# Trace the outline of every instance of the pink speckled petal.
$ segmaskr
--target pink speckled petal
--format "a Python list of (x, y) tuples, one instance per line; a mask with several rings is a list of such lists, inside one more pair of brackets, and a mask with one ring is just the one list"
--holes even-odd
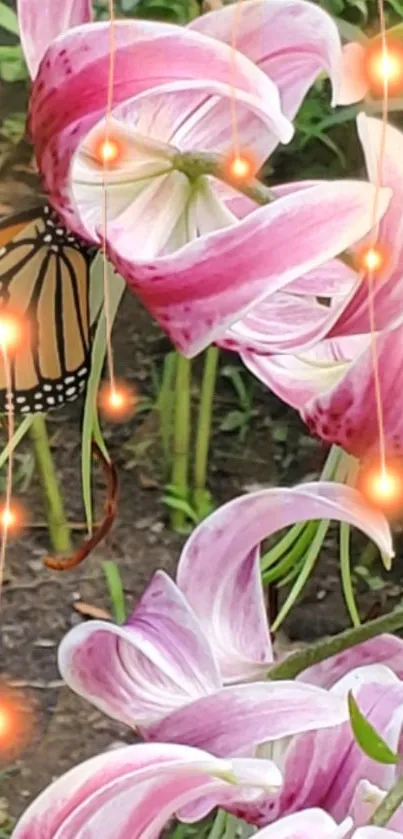
[(102, 621), (95, 621), (75, 627), (65, 636), (59, 648), (59, 669), (69, 687), (106, 713), (132, 727), (148, 725), (194, 699), (212, 692), (220, 687), (221, 683), (217, 666), (211, 650), (195, 616), (180, 591), (164, 572), (160, 571), (155, 574), (130, 619), (122, 626)]
[(267, 387), (286, 403), (297, 410), (303, 410), (308, 403), (329, 391), (349, 368), (349, 363), (336, 363), (331, 346), (325, 347), (323, 343), (318, 345), (315, 351), (311, 351), (304, 357), (297, 357), (293, 355), (279, 355), (267, 356), (247, 350), (241, 351), (241, 358), (246, 367)]
[(329, 308), (319, 304), (315, 301), (287, 293), (278, 292), (270, 296), (248, 311), (244, 317), (234, 323), (227, 331), (223, 339), (216, 341), (220, 346), (238, 352), (256, 353), (262, 355), (297, 351), (315, 339), (317, 335), (322, 333), (324, 324), (328, 321)]
[[(379, 431), (377, 415), (372, 347), (370, 347), (358, 356), (335, 386), (307, 403), (302, 410), (302, 416), (311, 430), (324, 440), (341, 445), (345, 450), (359, 457), (376, 454), (379, 446)], [(386, 450), (390, 456), (401, 456), (403, 449), (403, 418), (400, 406), (400, 398), (403, 386), (403, 325), (399, 328), (381, 335), (377, 339), (377, 352), (380, 375), (384, 432)]]
[(17, 10), (21, 43), (25, 58), (31, 78), (35, 78), (40, 62), (48, 47), (55, 38), (70, 28), (91, 20), (92, 0), (51, 0), (17, 0)]
[[(321, 797), (325, 808), (337, 819), (343, 818), (352, 805), (356, 786), (360, 779), (364, 778), (382, 789), (390, 789), (396, 778), (396, 766), (382, 764), (372, 760), (364, 754), (353, 738), (349, 723), (342, 726), (343, 738), (339, 745), (339, 753), (342, 758), (342, 764), (334, 776), (325, 798)], [(395, 684), (368, 683), (361, 686), (355, 692), (357, 702), (361, 711), (394, 752), (399, 751), (401, 740), (403, 720), (403, 683), (397, 680)]]
[(261, 587), (258, 575), (258, 561), (256, 549), (263, 540), (279, 530), (300, 521), (328, 518), (349, 522), (363, 530), (389, 554), (393, 554), (390, 531), (385, 517), (369, 509), (363, 497), (351, 488), (331, 483), (321, 482), (301, 485), (292, 489), (278, 488), (264, 490), (239, 497), (221, 507), (197, 527), (185, 545), (178, 567), (177, 582), (198, 617), (214, 651), (225, 681), (248, 678), (271, 659), (271, 655)]
[[(391, 125), (387, 125), (384, 138), (381, 120), (368, 117), (361, 113), (357, 119), (357, 126), (366, 159), (368, 174), (372, 183), (376, 183), (379, 157), (381, 145), (385, 142), (382, 158), (382, 186), (391, 188), (392, 196), (387, 211), (384, 215), (379, 226), (378, 241), (386, 256), (385, 269), (376, 274), (373, 283), (373, 304), (374, 305), (376, 329), (389, 329), (401, 323), (403, 318), (401, 303), (403, 291), (403, 219), (401, 210), (403, 202), (403, 133)], [(347, 301), (329, 334), (330, 337), (345, 334), (362, 334), (370, 331), (370, 326), (367, 283), (365, 278)]]
[[(290, 119), (294, 118), (307, 92), (321, 71), (326, 71), (332, 79), (333, 98), (337, 98), (341, 59), (341, 46), (337, 28), (329, 15), (312, 3), (301, 0), (249, 0), (248, 6), (242, 7), (231, 4), (196, 19), (190, 24), (192, 28), (230, 44), (236, 32), (236, 48), (249, 57), (272, 79), (279, 88), (284, 112)], [(256, 143), (256, 121), (247, 119), (247, 115), (239, 114), (239, 127), (244, 145), (252, 147), (262, 162), (279, 142), (274, 136), (261, 138), (260, 149)], [(216, 105), (217, 112), (223, 105)]]
[(386, 666), (396, 674), (399, 678), (403, 680), (403, 640), (394, 635), (384, 634), (331, 657), (320, 663), (308, 668), (298, 676), (298, 680), (328, 688), (332, 687), (342, 677), (355, 668), (375, 663), (382, 664)]
[[(351, 730), (350, 721), (327, 730), (309, 731), (292, 739), (281, 759), (284, 777), (284, 785), (278, 795), (268, 796), (260, 811), (260, 824), (275, 821), (279, 816), (309, 807), (322, 806), (336, 819), (340, 820), (349, 815), (357, 783), (361, 777), (370, 778), (374, 783), (391, 781), (396, 767), (387, 767), (369, 760), (355, 743)], [(348, 692), (352, 689), (362, 712), (385, 737), (392, 748), (396, 748), (396, 740), (399, 735), (402, 713), (398, 706), (401, 701), (403, 686), (394, 675), (384, 666), (373, 665), (352, 670), (329, 691), (330, 695), (338, 696), (346, 701)]]
[(349, 105), (364, 99), (368, 91), (368, 83), (364, 71), (365, 47), (357, 43), (348, 43), (343, 47), (343, 51), (339, 89), (336, 98), (336, 105)]
[[(205, 236), (168, 255), (144, 262), (134, 254), (132, 233), (116, 221), (108, 226), (108, 252), (113, 263), (180, 350), (187, 356), (193, 356), (224, 335), (225, 330), (265, 297), (283, 289), (290, 283), (347, 248), (371, 228), (374, 187), (366, 183), (340, 181), (312, 187), (289, 194), (269, 205), (256, 210), (238, 223)], [(389, 202), (389, 191), (385, 190), (380, 196), (378, 211), (381, 216)], [(267, 242), (275, 242), (275, 247), (269, 247)]]
[[(188, 747), (157, 744), (137, 744), (105, 753), (80, 764), (51, 784), (30, 806), (19, 821), (12, 834), (12, 839), (61, 839), (139, 839), (143, 836), (158, 836), (166, 823), (178, 809), (202, 795), (214, 795), (220, 802), (220, 793), (225, 797), (230, 786), (223, 779), (238, 781), (237, 772), (229, 760), (218, 760), (209, 754)], [(275, 766), (266, 761), (262, 767), (262, 786), (268, 785), (271, 779), (275, 787), (279, 782), (279, 773)], [(258, 774), (255, 770), (253, 781), (256, 787)], [(242, 760), (239, 765), (242, 783)], [(247, 765), (246, 782), (250, 773)]]
[(348, 718), (347, 704), (345, 700), (315, 686), (305, 685), (292, 681), (265, 682), (226, 687), (211, 696), (194, 702), (177, 712), (173, 713), (147, 731), (148, 738), (157, 741), (189, 744), (210, 750), (217, 756), (232, 756), (253, 754), (254, 747), (301, 732), (337, 726)]
[[(204, 95), (225, 95), (228, 109), (230, 96), (235, 94), (249, 105), (283, 140), (288, 141), (293, 133), (292, 124), (282, 115), (277, 87), (250, 61), (239, 53), (233, 70), (231, 47), (192, 30), (167, 24), (136, 20), (115, 22), (115, 67), (112, 106), (118, 106), (148, 91), (154, 96), (172, 85), (189, 83), (191, 91), (197, 84)], [(81, 230), (80, 221), (71, 198), (69, 178), (73, 155), (90, 130), (104, 117), (107, 100), (110, 58), (110, 29), (108, 24), (99, 23), (80, 27), (61, 37), (48, 49), (32, 89), (29, 124), (39, 166), (52, 201), (70, 227)]]
[(288, 291), (295, 294), (308, 295), (312, 295), (320, 297), (335, 297), (344, 295), (350, 291), (357, 282), (357, 273), (340, 260), (334, 259), (308, 273), (305, 277), (301, 277), (288, 287)]

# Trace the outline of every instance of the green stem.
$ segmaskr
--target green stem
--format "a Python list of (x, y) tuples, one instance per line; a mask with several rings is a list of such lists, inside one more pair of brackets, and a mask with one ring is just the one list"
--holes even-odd
[[(311, 528), (312, 523), (308, 522), (300, 522), (287, 531), (283, 538), (278, 541), (271, 549), (265, 553), (261, 559), (261, 568), (262, 572), (269, 568), (292, 547), (293, 552), (299, 556), (298, 547), (301, 543), (301, 553), (305, 547), (306, 528)], [(324, 481), (336, 479), (337, 471), (343, 460), (344, 453), (338, 446), (333, 445), (330, 450), (320, 477), (320, 480)], [(315, 523), (315, 530), (318, 524)], [(312, 530), (308, 531), (312, 534)]]
[[(171, 478), (171, 483), (179, 497), (183, 500), (188, 500), (189, 445), (190, 439), (191, 404), (191, 394), (190, 390), (191, 378), (191, 361), (178, 353), (176, 370), (175, 406), (173, 452), (173, 460)], [(186, 514), (183, 509), (173, 508), (171, 515), (171, 529), (181, 532), (184, 530), (186, 522)]]
[(227, 813), (223, 810), (219, 809), (216, 816), (211, 830), (206, 839), (220, 839), (223, 835), (225, 829), (227, 817)]
[(210, 346), (205, 354), (204, 368), (202, 382), (197, 426), (195, 450), (194, 481), (194, 503), (197, 515), (203, 512), (206, 493), (206, 483), (208, 460), (208, 455), (211, 432), (213, 404), (219, 355), (218, 347)]
[(321, 521), (309, 548), (302, 568), (272, 627), (272, 631), (276, 632), (283, 621), (288, 614), (305, 585), (314, 567), (327, 532), (331, 522), (328, 520)]
[(348, 629), (333, 637), (320, 641), (301, 651), (290, 655), (287, 659), (272, 668), (268, 674), (269, 679), (274, 680), (293, 679), (304, 670), (341, 652), (373, 638), (382, 633), (395, 631), (403, 628), (403, 607), (391, 613), (372, 620), (360, 627)]
[(159, 425), (160, 429), (161, 443), (167, 468), (170, 461), (170, 446), (172, 434), (172, 424), (174, 405), (174, 381), (178, 354), (174, 351), (167, 354), (164, 360), (162, 379), (156, 406), (159, 413)]
[(63, 501), (49, 443), (45, 419), (42, 415), (36, 414), (30, 428), (30, 435), (32, 440), (36, 465), (42, 486), (47, 512), (47, 517), (49, 533), (54, 551), (61, 554), (70, 552), (72, 548), (70, 534), (70, 529), (66, 518)]
[(353, 626), (357, 627), (361, 623), (355, 599), (351, 576), (350, 553), (349, 547), (350, 543), (350, 528), (349, 524), (344, 522), (340, 524), (340, 568), (343, 594)]
[(364, 549), (361, 554), (356, 565), (364, 567), (370, 569), (374, 563), (376, 559), (379, 559), (380, 555), (379, 549), (375, 543), (369, 542)]
[(374, 826), (378, 826), (382, 827), (388, 823), (398, 808), (403, 802), (403, 777), (399, 777), (395, 784), (390, 790), (376, 810), (369, 823)]
[(183, 152), (176, 155), (172, 162), (173, 168), (183, 173), (192, 181), (204, 176), (214, 177), (233, 186), (238, 192), (245, 195), (257, 204), (263, 206), (268, 204), (275, 200), (274, 194), (267, 186), (256, 179), (252, 177), (247, 183), (243, 183), (233, 180), (226, 171), (225, 160), (222, 156), (205, 153), (195, 154), (191, 152)]

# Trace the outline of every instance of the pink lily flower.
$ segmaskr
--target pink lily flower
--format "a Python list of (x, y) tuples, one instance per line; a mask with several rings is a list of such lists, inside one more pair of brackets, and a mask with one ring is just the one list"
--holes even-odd
[[(50, 785), (28, 808), (15, 827), (11, 839), (108, 839), (140, 839), (149, 836), (159, 836), (168, 820), (186, 803), (192, 802), (201, 793), (209, 792), (215, 805), (225, 798), (228, 789), (236, 783), (250, 786), (249, 794), (253, 796), (258, 790), (258, 784), (269, 787), (278, 785), (281, 776), (274, 766), (268, 762), (245, 760), (226, 761), (217, 759), (206, 753), (188, 747), (147, 744), (125, 747), (93, 758), (75, 767)], [(351, 834), (351, 819), (339, 825), (323, 810), (311, 809), (287, 817), (257, 834), (259, 839), (342, 839), (348, 835), (352, 839), (394, 839), (400, 835), (386, 829), (366, 827)], [(253, 764), (258, 763), (257, 772)]]
[[(51, 202), (68, 226), (83, 236), (99, 243), (104, 238), (111, 261), (184, 355), (192, 356), (208, 345), (251, 306), (349, 247), (370, 230), (373, 185), (353, 181), (325, 182), (298, 189), (247, 215), (237, 211), (236, 192), (211, 177), (188, 178), (177, 162), (178, 153), (229, 153), (234, 149), (230, 101), (235, 99), (239, 139), (260, 166), (277, 143), (290, 141), (293, 131), (291, 122), (308, 88), (323, 68), (330, 74), (336, 98), (341, 55), (340, 43), (335, 23), (320, 8), (303, 0), (250, 0), (242, 20), (236, 52), (230, 47), (236, 11), (233, 5), (202, 17), (185, 28), (144, 21), (117, 21), (112, 112), (108, 125), (119, 151), (117, 162), (106, 170), (97, 158), (97, 145), (107, 129), (105, 118), (110, 60), (110, 26), (102, 23), (76, 27), (49, 44), (33, 84), (30, 111), (30, 128), (38, 163)], [(104, 231), (102, 196), (104, 182), (108, 193), (108, 225)], [(386, 209), (390, 194), (385, 190), (380, 197), (379, 218)], [(34, 0), (20, 0), (20, 4), (35, 5)]]
[(97, 756), (75, 767), (50, 785), (30, 806), (19, 821), (12, 834), (12, 839), (84, 839), (137, 839), (141, 837), (158, 836), (166, 823), (179, 809), (201, 795), (209, 795), (214, 808), (238, 784), (242, 785), (246, 796), (256, 797), (261, 788), (277, 788), (281, 783), (281, 775), (273, 763), (253, 760), (222, 760), (202, 751), (183, 746), (160, 744), (143, 744), (121, 748)]
[[(298, 410), (312, 432), (328, 442), (336, 443), (359, 458), (377, 451), (379, 435), (376, 409), (367, 281), (340, 261), (334, 260), (293, 285), (292, 294), (274, 295), (254, 309), (228, 331), (224, 344), (239, 352), (246, 366), (283, 400)], [(379, 227), (378, 244), (385, 258), (383, 267), (373, 277), (373, 301), (377, 333), (376, 345), (379, 364), (387, 451), (390, 456), (400, 456), (403, 450), (403, 424), (398, 397), (403, 385), (403, 322), (400, 303), (403, 291), (401, 216), (401, 206), (403, 198), (403, 134), (389, 124), (387, 128), (383, 172), (383, 185), (393, 188), (393, 197)], [(361, 114), (356, 120), (370, 178), (375, 182), (381, 134), (381, 122)], [(330, 307), (319, 301), (318, 297), (329, 297)]]
[[(347, 487), (324, 483), (304, 485), (293, 489), (270, 489), (240, 497), (225, 505), (198, 526), (185, 545), (179, 562), (176, 585), (161, 571), (155, 574), (131, 617), (122, 627), (100, 620), (73, 628), (59, 647), (59, 668), (69, 686), (104, 712), (138, 729), (147, 740), (211, 745), (211, 752), (222, 755), (264, 755), (266, 749), (279, 749), (283, 739), (305, 731), (317, 731), (341, 724), (347, 719), (347, 702), (339, 696), (306, 681), (263, 682), (273, 658), (260, 574), (259, 545), (264, 538), (294, 522), (324, 517), (347, 521), (362, 528), (389, 555), (392, 551), (389, 529), (383, 515), (370, 512), (359, 493)], [(380, 658), (392, 664), (402, 650), (402, 642), (389, 635), (357, 647), (353, 664)], [(275, 801), (266, 796), (260, 806), (242, 803), (242, 815), (253, 820), (261, 809), (266, 824)], [(331, 664), (331, 678), (339, 678), (346, 666), (342, 656)], [(207, 812), (204, 799), (192, 808), (192, 816)], [(239, 806), (239, 797), (234, 792), (234, 799)]]

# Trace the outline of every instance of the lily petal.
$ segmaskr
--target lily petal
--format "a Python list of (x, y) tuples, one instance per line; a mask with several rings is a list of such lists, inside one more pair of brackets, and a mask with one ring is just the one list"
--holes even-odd
[(227, 687), (206, 698), (200, 699), (173, 713), (147, 730), (147, 739), (163, 742), (190, 743), (197, 747), (207, 749), (217, 756), (232, 756), (253, 754), (256, 747), (300, 732), (332, 727), (344, 722), (348, 716), (346, 697), (338, 697), (315, 686), (305, 685), (292, 681), (276, 682), (272, 681)]
[(350, 671), (358, 667), (374, 663), (385, 665), (403, 680), (403, 641), (396, 636), (389, 634), (383, 634), (350, 649), (331, 657), (320, 663), (308, 668), (296, 678), (300, 681), (307, 682), (311, 684), (316, 684), (322, 687), (329, 688)]
[(246, 367), (267, 387), (290, 406), (298, 410), (302, 410), (306, 404), (329, 390), (338, 383), (343, 374), (349, 367), (348, 363), (318, 364), (308, 358), (301, 358), (291, 355), (281, 355), (265, 356), (248, 350), (242, 350), (241, 357)]
[[(372, 199), (374, 187), (365, 183), (341, 181), (327, 184), (326, 190), (317, 186), (288, 195), (267, 206), (262, 207), (232, 226), (212, 233), (187, 245), (174, 253), (145, 262), (133, 255), (131, 235), (117, 221), (108, 226), (108, 254), (118, 270), (182, 352), (191, 357), (222, 336), (229, 327), (252, 307), (273, 293), (286, 288), (288, 284), (347, 248), (372, 227)], [(389, 190), (384, 190), (380, 197), (379, 214), (383, 215), (389, 200)], [(268, 248), (267, 241), (276, 242), (276, 248)]]
[[(387, 792), (366, 780), (360, 780), (357, 785), (351, 809), (351, 814), (356, 825), (366, 825), (379, 805), (381, 804), (387, 793)], [(389, 820), (388, 824), (391, 830), (395, 830), (399, 833), (391, 833), (391, 836), (402, 836), (403, 824), (403, 808), (401, 805)]]
[(381, 827), (367, 826), (368, 827), (363, 827), (354, 832), (352, 839), (401, 839), (401, 832), (397, 832), (388, 828)]
[[(357, 117), (357, 127), (365, 156), (369, 178), (375, 185), (378, 177), (379, 158), (382, 152), (382, 167), (381, 178), (382, 186), (392, 188), (392, 197), (379, 226), (378, 241), (385, 254), (385, 267), (377, 273), (373, 283), (373, 301), (376, 330), (383, 330), (392, 328), (402, 322), (401, 301), (403, 293), (403, 273), (401, 269), (403, 262), (403, 220), (401, 210), (403, 199), (403, 133), (391, 125), (386, 125), (385, 134), (381, 120), (367, 117), (364, 113)], [(371, 331), (368, 301), (368, 287), (365, 277), (343, 307), (341, 312), (329, 333), (329, 337), (346, 334), (363, 334)]]
[(267, 489), (239, 497), (222, 506), (198, 526), (187, 541), (180, 559), (177, 574), (177, 582), (199, 619), (219, 663), (224, 680), (229, 681), (244, 679), (263, 669), (272, 658), (260, 581), (257, 548), (263, 540), (279, 530), (300, 521), (329, 518), (349, 522), (363, 530), (388, 554), (393, 555), (390, 531), (385, 517), (368, 507), (363, 496), (351, 488), (333, 483), (305, 483), (292, 489), (284, 488)]
[[(236, 55), (236, 66), (233, 71), (233, 52), (229, 46), (192, 30), (168, 24), (136, 20), (115, 22), (115, 68), (112, 101), (112, 108), (148, 92), (153, 96), (164, 93), (172, 85), (188, 83), (192, 91), (198, 87), (205, 97), (216, 94), (229, 100), (234, 94), (242, 102), (246, 102), (285, 142), (292, 138), (293, 125), (282, 115), (277, 87), (254, 64), (241, 54)], [(70, 187), (70, 169), (74, 154), (89, 132), (104, 116), (108, 92), (110, 53), (110, 24), (99, 23), (81, 27), (59, 38), (49, 47), (32, 89), (29, 124), (39, 166), (52, 202), (72, 229), (81, 230), (80, 220), (73, 205)]]
[[(311, 431), (324, 439), (340, 445), (347, 451), (359, 457), (378, 453), (379, 441), (379, 430), (374, 378), (373, 355), (369, 347), (352, 363), (341, 379), (334, 387), (313, 399), (303, 407), (301, 414)], [(398, 406), (403, 384), (403, 325), (398, 328), (377, 337), (376, 344), (381, 386), (383, 420), (386, 450), (389, 456), (400, 456), (403, 449), (403, 418)]]
[(39, 65), (48, 47), (55, 38), (72, 27), (90, 21), (92, 4), (91, 0), (57, 0), (56, 5), (54, 0), (17, 0), (17, 12), (19, 25), (21, 44), (31, 78), (34, 79), (37, 73)]
[[(218, 760), (210, 755), (192, 748), (157, 744), (137, 744), (100, 755), (76, 767), (49, 786), (28, 808), (13, 831), (12, 839), (71, 839), (136, 839), (146, 836), (158, 836), (167, 821), (177, 810), (202, 794), (216, 794), (219, 801), (220, 790), (225, 797), (228, 787), (226, 780), (238, 782), (230, 760)], [(279, 773), (273, 766), (272, 780), (278, 783)], [(267, 763), (261, 776), (269, 774)], [(256, 786), (256, 777), (252, 780)]]
[[(394, 783), (396, 776), (396, 766), (379, 763), (368, 758), (355, 742), (349, 725), (344, 725), (343, 730), (343, 740), (339, 744), (340, 754), (343, 758), (339, 771), (337, 771), (324, 801), (326, 810), (336, 818), (341, 818), (351, 807), (356, 786), (360, 779), (365, 778), (382, 789), (389, 789)], [(384, 684), (374, 683), (361, 686), (355, 693), (360, 710), (394, 752), (398, 752), (401, 739), (403, 720), (403, 683), (399, 681), (395, 684)]]
[(133, 727), (148, 725), (181, 706), (220, 687), (221, 681), (215, 660), (196, 618), (180, 591), (164, 572), (159, 571), (154, 576), (130, 619), (122, 626), (102, 621), (95, 621), (75, 627), (64, 637), (59, 648), (59, 666), (61, 674), (70, 687), (105, 713)]
[[(249, 0), (248, 6), (241, 9), (233, 4), (197, 18), (190, 24), (190, 28), (231, 44), (236, 32), (236, 47), (262, 69), (275, 83), (279, 89), (284, 112), (291, 120), (295, 116), (307, 92), (321, 71), (325, 70), (332, 79), (334, 102), (338, 94), (338, 84), (342, 57), (340, 40), (336, 26), (329, 15), (312, 3), (301, 0)], [(256, 125), (247, 125), (247, 118), (240, 118), (238, 129), (247, 148), (252, 140), (255, 148)], [(268, 140), (263, 138), (259, 157), (264, 160), (277, 144), (277, 139), (273, 136)]]
[(364, 99), (368, 91), (368, 81), (363, 70), (365, 63), (365, 49), (363, 45), (354, 42), (346, 44), (343, 48), (340, 82), (339, 88), (336, 97), (335, 105), (351, 105)]
[(258, 833), (258, 839), (314, 839), (342, 839), (348, 832), (352, 824), (347, 821), (341, 831), (334, 821), (325, 811), (317, 809), (310, 809), (283, 818), (276, 822), (276, 824), (265, 828)]
[[(329, 729), (304, 733), (292, 739), (281, 760), (277, 761), (282, 767), (284, 783), (279, 795), (265, 798), (260, 809), (260, 824), (274, 821), (281, 815), (308, 807), (323, 806), (337, 821), (349, 815), (356, 786), (361, 777), (369, 778), (375, 783), (390, 780), (391, 768), (386, 768), (369, 760), (355, 743), (350, 724), (346, 723)], [(387, 715), (393, 712), (399, 713), (398, 708), (403, 686), (390, 670), (380, 665), (359, 668), (350, 672), (329, 691), (330, 695), (337, 695), (347, 703), (348, 692), (352, 689), (362, 712), (389, 741), (392, 749), (398, 727), (391, 725), (391, 732), (386, 733)], [(384, 714), (380, 709), (384, 700)], [(378, 709), (375, 716), (374, 708)]]

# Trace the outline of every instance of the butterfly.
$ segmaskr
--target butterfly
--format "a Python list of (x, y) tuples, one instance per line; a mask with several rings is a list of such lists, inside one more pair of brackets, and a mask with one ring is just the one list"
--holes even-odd
[(0, 413), (9, 410), (23, 414), (47, 411), (78, 398), (85, 389), (90, 367), (91, 340), (90, 332), (89, 295), (90, 271), (95, 252), (62, 225), (56, 213), (46, 203), (0, 220), (0, 321), (10, 316), (22, 323), (22, 338), (16, 350), (5, 359), (4, 352), (0, 354)]

